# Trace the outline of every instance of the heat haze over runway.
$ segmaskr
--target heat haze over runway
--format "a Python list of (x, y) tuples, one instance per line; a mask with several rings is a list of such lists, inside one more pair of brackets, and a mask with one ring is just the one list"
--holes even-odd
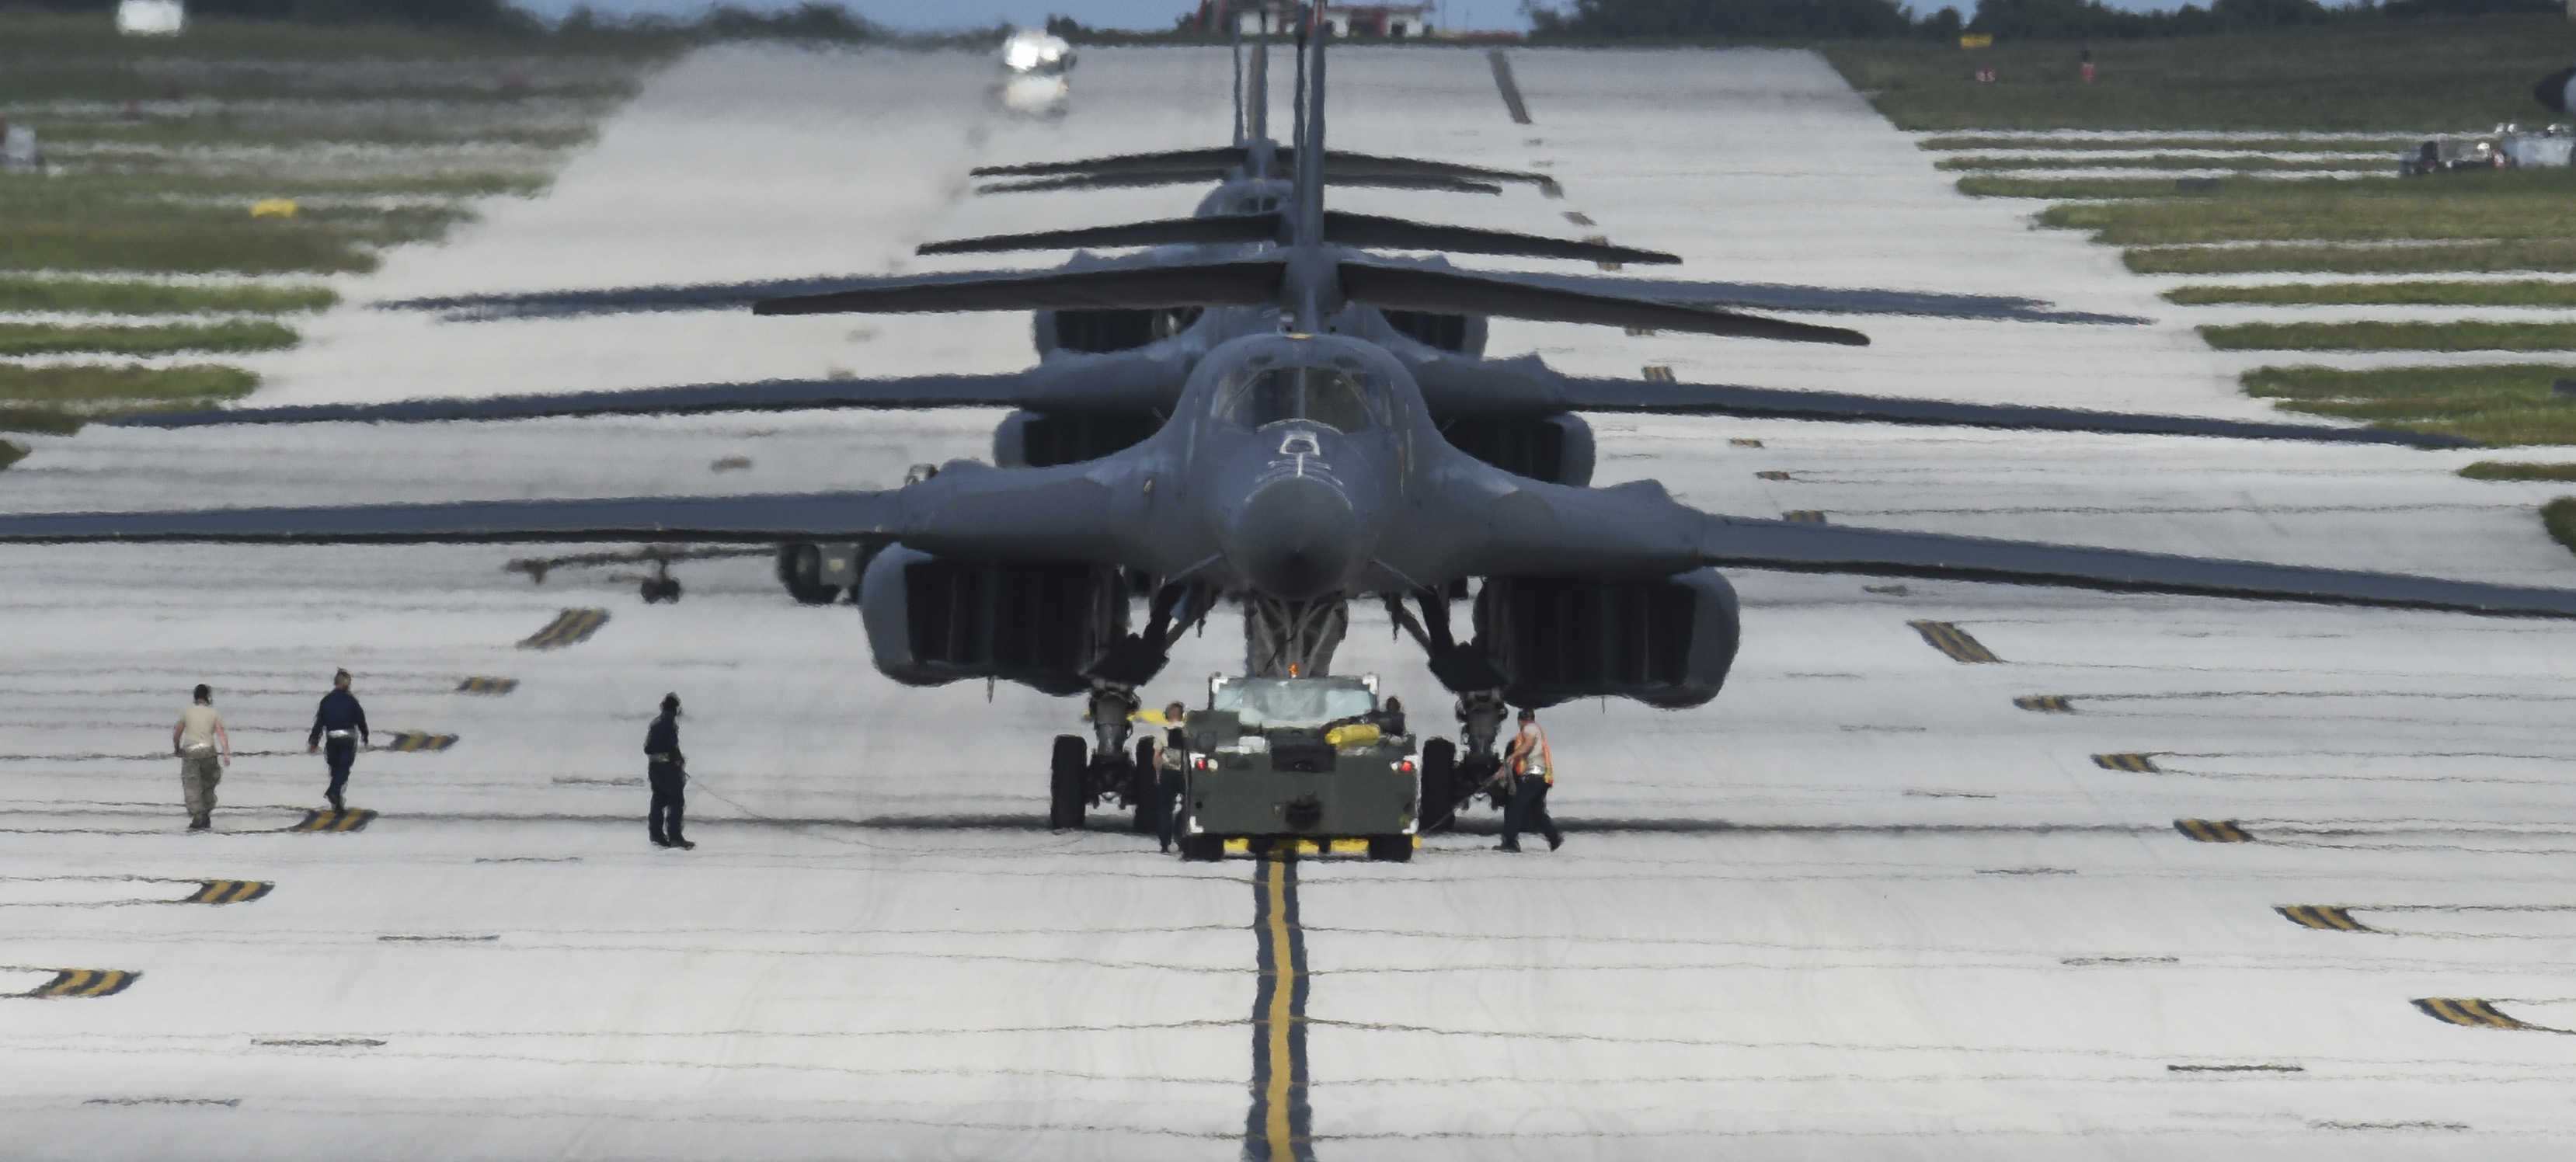
[[(503, 548), (22, 547), (1, 552), (0, 992), (0, 1034), (0, 1099), (15, 1152), (42, 1158), (1230, 1157), (1288, 1135), (1319, 1158), (1813, 1156), (1839, 1158), (2543, 1157), (2576, 1126), (2559, 1094), (2575, 1070), (2576, 776), (2576, 628), (2561, 623), (1824, 576), (1741, 573), (1746, 641), (1725, 695), (1692, 712), (1576, 702), (1551, 711), (1564, 851), (1493, 853), (1489, 811), (1408, 863), (1179, 864), (1106, 815), (1081, 835), (1044, 830), (1044, 748), (1080, 709), (1015, 687), (906, 689), (874, 673), (854, 610), (796, 607), (756, 559), (682, 565), (684, 601), (647, 607), (612, 570), (506, 574)], [(1196, 189), (974, 198), (968, 167), (1220, 143), (1228, 120), (1223, 52), (1086, 50), (1060, 121), (1000, 113), (984, 57), (722, 49), (661, 74), (540, 199), (499, 202), (444, 249), (398, 252), (264, 370), (278, 405), (801, 376), (1012, 370), (1030, 361), (1027, 318), (651, 315), (459, 325), (364, 306), (375, 298), (962, 267), (907, 255), (922, 240), (1186, 214)], [(2020, 296), (2141, 324), (1818, 316), (1874, 335), (1860, 351), (1498, 321), (1491, 346), (1586, 375), (1669, 367), (1679, 380), (2266, 418), (2147, 283), (2075, 234), (2030, 231), (2016, 203), (1968, 199), (1813, 56), (1772, 52), (1511, 52), (1531, 123), (1510, 120), (1482, 51), (1356, 49), (1333, 60), (1337, 145), (1555, 173), (1564, 197), (1335, 191), (1339, 207), (1674, 250), (1680, 278)], [(1700, 509), (2568, 587), (2576, 562), (2539, 531), (2536, 487), (2458, 480), (2469, 453), (1765, 422), (1599, 418), (1602, 483), (1655, 477)], [(995, 412), (83, 432), (0, 473), (0, 504), (14, 511), (889, 487), (910, 464), (986, 453)], [(379, 813), (354, 831), (305, 831), (323, 774), (299, 743), (333, 667), (353, 669), (375, 726), (454, 742), (361, 757), (350, 803)], [(187, 836), (162, 738), (194, 681), (212, 682), (238, 749), (214, 835)], [(664, 690), (686, 697), (694, 853), (644, 842), (641, 734)], [(1447, 698), (1378, 614), (1359, 613), (1336, 668), (1380, 673), (1426, 732), (1447, 727)], [(1144, 693), (1192, 700), (1242, 653), (1224, 614)]]

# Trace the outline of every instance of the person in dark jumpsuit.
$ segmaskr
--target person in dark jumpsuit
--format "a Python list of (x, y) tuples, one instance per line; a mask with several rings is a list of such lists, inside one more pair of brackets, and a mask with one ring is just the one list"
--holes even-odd
[(1562, 836), (1546, 809), (1546, 798), (1556, 774), (1552, 751), (1532, 709), (1522, 709), (1518, 714), (1519, 732), (1510, 745), (1505, 766), (1511, 773), (1512, 796), (1506, 804), (1503, 835), (1497, 851), (1520, 852), (1519, 835), (1524, 830), (1535, 830), (1545, 837), (1552, 852), (1562, 845)]
[(1164, 744), (1157, 756), (1157, 782), (1155, 793), (1159, 839), (1162, 852), (1169, 853), (1174, 842), (1181, 813), (1186, 775), (1187, 749), (1185, 727), (1186, 705), (1175, 701), (1166, 707), (1164, 715), (1168, 728)]
[(313, 726), (308, 736), (308, 754), (325, 751), (330, 777), (325, 798), (334, 811), (345, 811), (344, 792), (358, 749), (369, 742), (368, 726), (363, 709), (350, 690), (352, 676), (342, 668), (334, 675), (333, 690), (321, 699)]
[(661, 702), (662, 714), (652, 722), (643, 748), (648, 757), (648, 780), (652, 791), (648, 818), (648, 834), (655, 845), (692, 850), (697, 846), (682, 836), (684, 800), (683, 791), (686, 782), (685, 757), (680, 749), (676, 724), (682, 708), (676, 693), (670, 693)]

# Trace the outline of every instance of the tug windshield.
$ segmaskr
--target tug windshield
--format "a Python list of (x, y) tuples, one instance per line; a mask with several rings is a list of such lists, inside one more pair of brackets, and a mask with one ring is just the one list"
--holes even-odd
[(1364, 372), (1356, 374), (1333, 367), (1278, 367), (1260, 371), (1243, 378), (1221, 396), (1218, 406), (1219, 416), (1230, 424), (1256, 429), (1281, 421), (1302, 420), (1349, 434), (1370, 426), (1375, 380)]
[(1366, 714), (1376, 709), (1376, 697), (1366, 684), (1356, 679), (1275, 679), (1243, 678), (1226, 680), (1212, 689), (1211, 709), (1237, 711), (1246, 730), (1268, 727), (1316, 727), (1336, 720)]

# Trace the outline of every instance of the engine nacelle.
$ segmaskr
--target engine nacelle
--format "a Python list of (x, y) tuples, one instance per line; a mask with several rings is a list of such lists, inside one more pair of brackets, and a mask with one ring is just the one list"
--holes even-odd
[(1382, 313), (1390, 328), (1415, 341), (1444, 352), (1480, 357), (1485, 349), (1489, 328), (1486, 316), (1454, 315), (1386, 309)]
[(1117, 570), (1076, 562), (990, 562), (944, 559), (896, 545), (879, 553), (863, 575), (859, 602), (877, 669), (907, 685), (935, 685), (971, 678), (997, 678), (1021, 683), (1051, 694), (1079, 693), (1091, 685), (1082, 672), (1125, 634), (1128, 608), (1124, 580)]
[(1146, 309), (1058, 310), (1035, 312), (1033, 341), (1040, 355), (1056, 349), (1090, 353), (1106, 353), (1136, 349), (1177, 335), (1198, 320), (1202, 307)]
[(994, 439), (994, 463), (1003, 468), (1032, 468), (1084, 462), (1106, 456), (1140, 443), (1159, 429), (1163, 421), (1149, 412), (1039, 412), (1023, 410), (1013, 412), (997, 426)]
[(1574, 577), (1502, 577), (1485, 580), (1473, 611), (1478, 645), (1506, 679), (1505, 697), (1514, 704), (1536, 708), (1582, 697), (1618, 696), (1669, 709), (1704, 704), (1719, 692), (1736, 654), (1740, 635), (1739, 603), (1731, 585), (1715, 569), (1705, 568), (1667, 578), (1614, 581)]
[(1539, 481), (1579, 487), (1589, 486), (1596, 458), (1593, 431), (1581, 417), (1568, 412), (1531, 419), (1460, 417), (1443, 425), (1442, 432), (1452, 445), (1477, 459), (1514, 474)]

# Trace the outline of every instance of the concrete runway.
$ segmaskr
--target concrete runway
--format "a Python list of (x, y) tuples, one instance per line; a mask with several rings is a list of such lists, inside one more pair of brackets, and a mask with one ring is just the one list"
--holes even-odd
[[(682, 566), (686, 601), (648, 607), (607, 571), (504, 574), (502, 548), (46, 547), (0, 553), (0, 991), (118, 990), (103, 996), (0, 998), (0, 1153), (27, 1159), (1382, 1158), (2542, 1158), (2576, 1132), (2576, 980), (2574, 626), (2424, 614), (1746, 573), (1745, 649), (1725, 696), (1694, 712), (1580, 703), (1552, 711), (1564, 851), (1495, 854), (1485, 813), (1411, 862), (1180, 865), (1104, 818), (1080, 835), (1044, 831), (1043, 754), (1078, 708), (1013, 688), (909, 690), (875, 675), (853, 611), (795, 607), (757, 559)], [(502, 202), (444, 249), (399, 252), (267, 371), (271, 404), (1024, 365), (1027, 320), (669, 316), (455, 325), (364, 308), (376, 297), (913, 268), (917, 240), (1185, 212), (1196, 189), (973, 199), (968, 166), (1216, 143), (1227, 125), (1223, 53), (1086, 51), (1061, 121), (996, 112), (982, 58), (718, 49), (660, 75), (542, 199)], [(1592, 375), (1669, 365), (1681, 379), (2255, 417), (2266, 414), (2114, 254), (1966, 197), (1811, 55), (1771, 52), (1513, 52), (1533, 123), (1508, 120), (1481, 52), (1355, 49), (1334, 59), (1336, 144), (1556, 172), (1566, 197), (1353, 193), (1338, 206), (1576, 236), (1592, 231), (1686, 256), (1676, 276), (2031, 296), (2149, 326), (1862, 319), (1879, 345), (1858, 351), (1497, 322), (1493, 347)], [(1600, 421), (1603, 483), (1653, 476), (1705, 509), (2562, 585), (2576, 573), (2531, 512), (2546, 490), (2452, 477), (2470, 453), (1624, 417)], [(10, 510), (883, 487), (911, 463), (982, 453), (994, 413), (713, 417), (399, 429), (106, 430), (49, 440), (0, 480)], [(457, 736), (447, 749), (362, 755), (350, 799), (381, 815), (354, 834), (298, 832), (324, 777), (299, 746), (314, 700), (345, 664), (378, 729)], [(212, 682), (240, 749), (213, 835), (184, 835), (166, 729), (198, 680)], [(693, 854), (645, 844), (640, 734), (664, 690), (688, 699)], [(1360, 612), (1340, 665), (1379, 673), (1436, 730), (1448, 701), (1378, 615)], [(1241, 657), (1230, 618), (1187, 645), (1149, 698), (1186, 697)], [(517, 647), (569, 607), (609, 612), (590, 639), (556, 650)], [(1912, 622), (1952, 623), (1999, 661), (1953, 661)], [(246, 903), (183, 904), (213, 880), (274, 885)], [(472, 676), (517, 679), (506, 695), (459, 692)]]

